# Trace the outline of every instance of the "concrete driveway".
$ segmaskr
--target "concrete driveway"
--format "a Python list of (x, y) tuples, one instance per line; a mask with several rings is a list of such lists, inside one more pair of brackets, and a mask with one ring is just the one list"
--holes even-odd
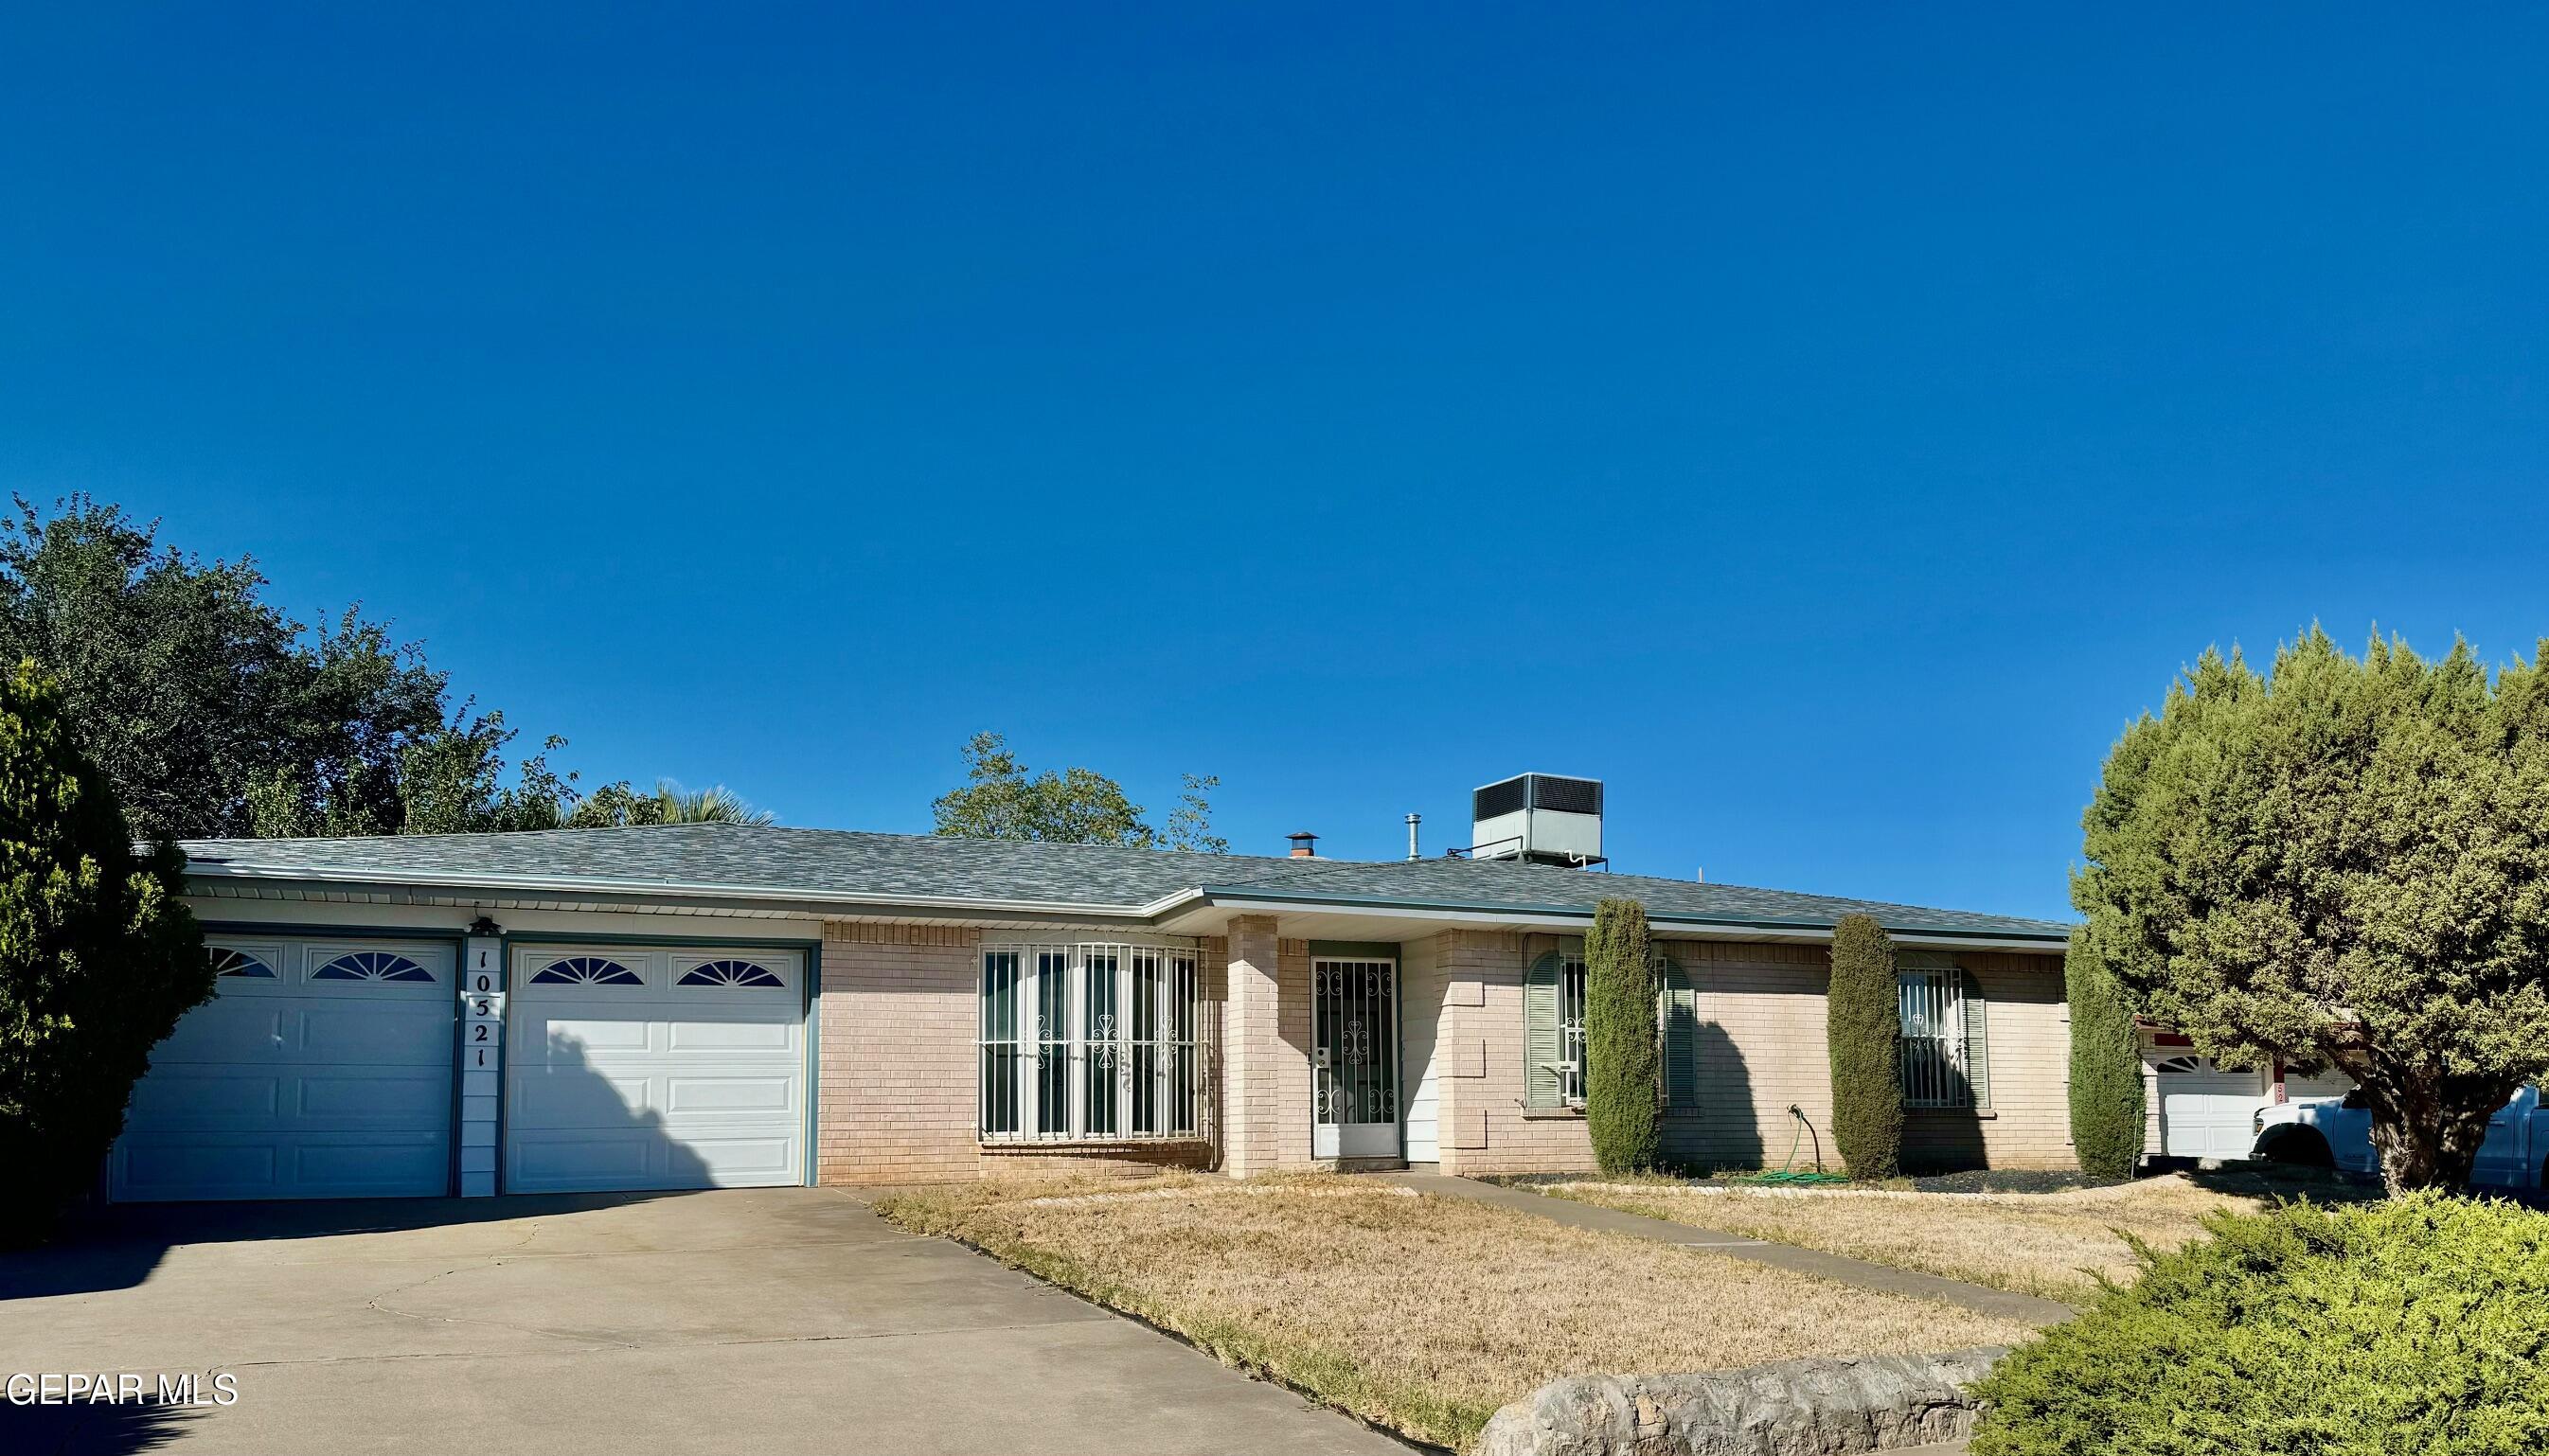
[(1404, 1453), (1397, 1442), (953, 1244), (900, 1233), (853, 1198), (829, 1190), (780, 1189), (672, 1195), (123, 1209), (90, 1237), (40, 1252), (0, 1255), (0, 1373), (233, 1374), (236, 1404), (198, 1408), (0, 1405), (0, 1450), (23, 1453), (145, 1450), (345, 1453), (537, 1450), (550, 1453), (759, 1452)]

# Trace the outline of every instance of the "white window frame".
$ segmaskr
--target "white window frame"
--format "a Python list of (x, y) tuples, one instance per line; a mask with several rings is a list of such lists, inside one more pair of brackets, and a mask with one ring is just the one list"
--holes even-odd
[(1967, 1057), (1964, 993), (1961, 974), (1953, 968), (1901, 969), (1898, 974), (1898, 1028), (1901, 1049), (1901, 1076), (1906, 1107), (1956, 1109), (1972, 1107), (1972, 1083)]
[[(1201, 1141), (1208, 1137), (1211, 1076), (1206, 1064), (1200, 955), (1195, 947), (1165, 942), (1003, 942), (983, 945), (977, 984), (978, 1138), (989, 1143)], [(995, 988), (1009, 991), (1005, 1025), (992, 1011)], [(1057, 1011), (1061, 1026), (1048, 1025), (1046, 1008)], [(1140, 1010), (1153, 1008), (1145, 1036)]]

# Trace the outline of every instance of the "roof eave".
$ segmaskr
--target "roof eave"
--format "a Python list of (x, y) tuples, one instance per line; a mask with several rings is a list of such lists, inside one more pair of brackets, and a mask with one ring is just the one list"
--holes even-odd
[(873, 917), (900, 912), (919, 917), (1142, 921), (1149, 918), (1142, 907), (1118, 904), (796, 889), (754, 885), (487, 873), (403, 874), (371, 870), (195, 864), (186, 869), (188, 880), (322, 888), (331, 891), (517, 898), (547, 896), (627, 906), (650, 905), (678, 908), (706, 905), (792, 912), (815, 919), (829, 915)]
[[(187, 866), (188, 879), (212, 884), (293, 886), (395, 898), (561, 898), (609, 908), (719, 908), (827, 918), (943, 918), (990, 921), (1073, 921), (1157, 926), (1203, 911), (1292, 913), (1328, 911), (1427, 922), (1463, 922), (1572, 929), (1590, 924), (1591, 907), (1559, 904), (1507, 904), (1270, 890), (1254, 885), (1190, 886), (1138, 905), (1064, 901), (793, 889), (769, 886), (484, 872), (418, 874), (309, 866), (263, 866), (196, 862)], [(1830, 921), (1649, 911), (1650, 922), (1658, 928), (1806, 941), (1829, 940)], [(1905, 944), (2042, 952), (2062, 948), (2067, 931), (2030, 932), (1931, 926), (1908, 922), (1886, 926), (1895, 939)]]
[[(1369, 915), (1426, 920), (1489, 920), (1501, 925), (1586, 926), (1594, 919), (1591, 907), (1427, 900), (1402, 897), (1361, 897), (1274, 891), (1253, 886), (1203, 886), (1188, 897), (1218, 910), (1243, 911), (1347, 910)], [(2062, 949), (2069, 933), (2061, 929), (2036, 932), (1931, 926), (1910, 922), (1885, 926), (1891, 937), (1908, 944), (2036, 952)], [(1662, 928), (1779, 936), (1801, 940), (1829, 940), (1834, 930), (1831, 921), (1770, 917), (1721, 916), (1650, 911), (1649, 924)]]

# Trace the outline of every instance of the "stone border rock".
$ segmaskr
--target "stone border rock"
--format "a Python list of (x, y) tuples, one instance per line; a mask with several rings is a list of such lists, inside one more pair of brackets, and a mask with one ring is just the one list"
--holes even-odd
[(2005, 1347), (1984, 1347), (1933, 1355), (1821, 1358), (1777, 1362), (1729, 1371), (1674, 1375), (1571, 1377), (1550, 1383), (1498, 1411), (1481, 1434), (1478, 1456), (1826, 1456), (1904, 1449), (1963, 1439), (1973, 1426), (1976, 1403), (1964, 1392), (2008, 1352)]

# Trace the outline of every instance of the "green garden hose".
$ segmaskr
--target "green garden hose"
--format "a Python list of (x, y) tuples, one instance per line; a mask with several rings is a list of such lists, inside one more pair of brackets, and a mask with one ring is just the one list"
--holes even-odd
[(1816, 1139), (1816, 1171), (1809, 1172), (1793, 1169), (1798, 1143), (1811, 1129), (1811, 1124), (1798, 1106), (1792, 1104), (1788, 1111), (1797, 1128), (1792, 1133), (1791, 1146), (1781, 1168), (1732, 1180), (1747, 1184), (1766, 1184), (1790, 1186), (1842, 1184), (1849, 1181), (1845, 1174), (1831, 1173), (1823, 1170), (1819, 1135)]

